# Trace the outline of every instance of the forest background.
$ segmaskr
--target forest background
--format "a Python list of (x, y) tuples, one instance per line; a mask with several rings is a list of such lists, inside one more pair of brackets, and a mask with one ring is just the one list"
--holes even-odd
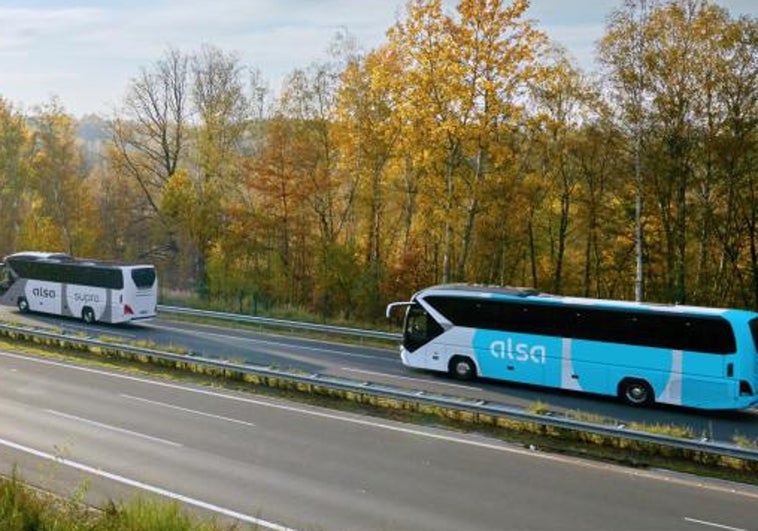
[(82, 257), (156, 263), (164, 292), (188, 292), (219, 308), (256, 313), (280, 306), (303, 308), (322, 317), (380, 321), (387, 301), (406, 300), (415, 290), (432, 284), (457, 281), (533, 287), (558, 294), (758, 309), (758, 19), (734, 15), (710, 1), (629, 1), (610, 15), (596, 54), (600, 72), (586, 74), (529, 19), (528, 1), (463, 0), (449, 13), (440, 0), (409, 0), (382, 45), (365, 53), (346, 30), (335, 35), (328, 61), (293, 71), (276, 97), (268, 89), (261, 73), (241, 62), (236, 54), (210, 45), (189, 53), (172, 48), (136, 73), (115, 116), (74, 119), (56, 99), (23, 113), (0, 97), (0, 256), (22, 250), (64, 251)]

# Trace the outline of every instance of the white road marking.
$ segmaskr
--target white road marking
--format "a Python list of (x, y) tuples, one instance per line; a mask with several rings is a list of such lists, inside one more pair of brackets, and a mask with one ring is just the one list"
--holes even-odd
[(160, 406), (197, 415), (216, 419), (228, 422), (235, 423), (251, 427), (255, 427), (255, 424), (248, 422), (223, 416), (208, 413), (161, 402), (125, 394), (121, 394), (120, 396), (128, 399)]
[(0, 356), (18, 359), (30, 362), (60, 367), (154, 386), (193, 393), (301, 414), (381, 429), (465, 445), (488, 449), (577, 466), (596, 469), (684, 486), (758, 499), (758, 492), (739, 488), (742, 485), (724, 486), (713, 483), (708, 483), (695, 479), (681, 478), (676, 476), (663, 474), (659, 471), (649, 471), (627, 468), (622, 466), (539, 452), (514, 446), (507, 443), (488, 442), (429, 432), (418, 429), (392, 425), (313, 410), (269, 402), (198, 388), (193, 388), (165, 382), (149, 380), (133, 376), (32, 357), (0, 351)]
[(730, 531), (748, 531), (744, 529), (716, 523), (692, 518), (688, 517), (684, 517), (685, 521), (711, 527), (722, 529)]
[(450, 383), (433, 380), (428, 380), (417, 378), (401, 376), (378, 372), (359, 369), (355, 369), (346, 367), (343, 367), (339, 370), (350, 372), (366, 374), (370, 375), (387, 377), (391, 378), (425, 383), (433, 383), (436, 385), (472, 390), (481, 391), (482, 389), (476, 387)]
[(8, 447), (44, 459), (68, 466), (75, 469), (133, 487), (154, 493), (184, 503), (255, 525), (278, 531), (296, 531), (291, 528), (206, 502), (139, 481), (71, 460), (57, 456), (0, 438), (0, 445)]
[(176, 447), (182, 447), (183, 445), (179, 443), (133, 431), (102, 423), (50, 409), (46, 409), (47, 412), (60, 417), (105, 429), (157, 442)]

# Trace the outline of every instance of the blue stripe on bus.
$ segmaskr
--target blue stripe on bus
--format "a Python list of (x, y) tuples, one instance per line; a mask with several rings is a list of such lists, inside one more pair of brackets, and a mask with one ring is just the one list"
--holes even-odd
[(611, 395), (616, 395), (619, 381), (628, 377), (644, 379), (652, 386), (658, 401), (693, 406), (706, 405), (734, 394), (729, 387), (737, 384), (724, 379), (727, 363), (735, 363), (734, 357), (620, 344), (615, 344), (479, 329), (473, 333), (473, 346), (481, 377), (505, 379), (523, 383)]

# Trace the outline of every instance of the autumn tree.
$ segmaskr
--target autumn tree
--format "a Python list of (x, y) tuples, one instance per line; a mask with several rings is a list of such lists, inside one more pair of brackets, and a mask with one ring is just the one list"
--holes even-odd
[[(728, 117), (735, 109), (740, 123), (754, 112), (754, 101), (746, 87), (755, 80), (755, 19), (733, 20), (724, 9), (706, 1), (678, 0), (664, 3), (653, 3), (644, 17), (635, 17), (638, 5), (630, 3), (614, 13), (600, 49), (600, 56), (611, 75), (615, 89), (613, 101), (622, 124), (638, 124), (627, 129), (645, 132), (635, 143), (642, 159), (644, 194), (649, 207), (645, 220), (648, 243), (647, 268), (651, 296), (668, 301), (684, 301), (694, 295), (699, 303), (719, 303), (716, 293), (725, 295), (733, 286), (746, 286), (737, 265), (750, 251), (735, 241), (749, 242), (750, 214), (738, 221), (738, 197), (745, 197), (745, 192), (738, 192), (737, 183), (741, 182), (749, 190), (751, 168), (723, 159), (738, 152), (724, 149), (726, 139), (735, 140)], [(740, 162), (749, 160), (754, 152), (751, 142), (753, 127), (739, 132)], [(712, 252), (722, 257), (715, 262), (707, 258)]]
[(331, 61), (311, 64), (309, 68), (296, 70), (287, 79), (279, 104), (279, 114), (292, 122), (300, 159), (295, 161), (300, 186), (311, 212), (317, 243), (313, 276), (313, 300), (320, 313), (329, 315), (336, 304), (350, 312), (354, 304), (354, 292), (361, 268), (356, 256), (354, 228), (354, 204), (360, 176), (340, 162), (342, 156), (336, 136), (337, 102), (340, 70), (353, 51), (350, 40), (338, 39), (344, 46), (331, 49)]
[[(730, 294), (744, 305), (758, 309), (758, 153), (758, 92), (755, 88), (758, 84), (758, 19), (742, 17), (725, 24), (718, 40), (716, 57), (720, 58), (718, 65), (706, 77), (707, 82), (718, 95), (718, 130), (709, 136), (709, 161), (717, 172), (719, 185), (714, 193), (720, 199), (713, 209), (716, 218), (713, 222), (718, 260), (712, 300), (726, 300)], [(749, 280), (742, 277), (742, 263), (748, 263)], [(740, 287), (737, 293), (733, 292), (735, 284)], [(734, 277), (738, 282), (731, 282)]]
[(532, 95), (540, 116), (531, 139), (538, 144), (539, 157), (536, 170), (545, 182), (547, 210), (544, 215), (548, 223), (550, 262), (552, 266), (552, 292), (562, 293), (569, 229), (576, 195), (581, 182), (581, 170), (579, 163), (578, 151), (581, 147), (581, 126), (592, 122), (595, 118), (593, 110), (597, 104), (597, 98), (592, 99), (593, 87), (571, 63), (563, 49), (555, 48), (552, 53), (552, 61), (549, 75), (532, 84)]
[(370, 308), (369, 312), (376, 312), (381, 302), (379, 295), (388, 257), (392, 250), (390, 245), (396, 239), (388, 237), (387, 218), (387, 202), (398, 197), (388, 197), (390, 190), (391, 171), (397, 168), (393, 161), (397, 154), (397, 149), (401, 128), (395, 112), (397, 105), (389, 84), (390, 79), (400, 72), (396, 57), (389, 48), (383, 47), (362, 58), (352, 61), (342, 73), (337, 105), (337, 141), (343, 154), (340, 161), (343, 173), (357, 176), (355, 215), (358, 233), (357, 244), (363, 251), (366, 275), (363, 287), (362, 307)]
[[(130, 83), (121, 111), (112, 122), (112, 142), (109, 152), (109, 161), (111, 169), (109, 188), (120, 191), (132, 212), (132, 223), (123, 230), (140, 236), (130, 243), (137, 248), (137, 255), (168, 260), (175, 268), (177, 264), (173, 261), (178, 251), (175, 229), (162, 213), (161, 204), (164, 188), (188, 157), (189, 115), (189, 57), (176, 49), (169, 49), (153, 65), (143, 68)], [(131, 193), (132, 188), (139, 193)]]
[[(516, 1), (509, 5), (497, 0), (462, 0), (457, 7), (458, 17), (444, 13), (440, 0), (424, 1), (409, 1), (407, 17), (390, 30), (389, 42), (401, 59), (404, 74), (397, 79), (400, 120), (409, 127), (404, 136), (416, 143), (411, 148), (432, 178), (428, 181), (427, 194), (442, 199), (438, 209), (432, 207), (433, 219), (442, 226), (442, 281), (463, 277), (473, 245), (477, 218), (485, 209), (483, 193), (498, 161), (508, 158), (507, 143), (502, 140), (522, 122), (525, 110), (524, 97), (529, 81), (543, 75), (538, 62), (544, 38), (525, 17), (528, 1)], [(453, 268), (454, 254), (458, 264)]]
[(270, 295), (285, 304), (296, 304), (305, 299), (311, 263), (312, 245), (308, 243), (312, 238), (311, 218), (304, 185), (305, 177), (300, 162), (310, 148), (301, 135), (296, 134), (297, 125), (279, 114), (269, 119), (265, 129), (266, 133), (261, 149), (256, 155), (245, 162), (246, 181), (259, 213), (258, 237), (262, 242), (266, 254), (264, 271)]
[(14, 109), (12, 105), (0, 97), (0, 257), (17, 250), (17, 243), (22, 222), (29, 208), (28, 180), (30, 172), (30, 161), (32, 148), (31, 135), (23, 115)]
[(54, 100), (40, 107), (34, 118), (34, 155), (31, 166), (30, 185), (32, 196), (30, 204), (25, 216), (19, 244), (25, 247), (39, 249), (61, 250), (73, 255), (90, 255), (95, 252), (100, 236), (92, 187), (86, 176), (81, 150), (77, 142), (74, 120), (64, 112), (58, 101)]
[(193, 170), (189, 173), (190, 179), (174, 183), (174, 188), (182, 187), (183, 207), (192, 219), (186, 222), (185, 216), (174, 217), (189, 237), (194, 263), (194, 277), (201, 294), (208, 295), (208, 281), (206, 263), (213, 244), (220, 238), (224, 220), (224, 212), (235, 199), (234, 194), (240, 181), (239, 170), (244, 137), (251, 115), (251, 108), (242, 67), (238, 57), (211, 46), (204, 46), (191, 60), (191, 99), (196, 122), (193, 132), (194, 147)]

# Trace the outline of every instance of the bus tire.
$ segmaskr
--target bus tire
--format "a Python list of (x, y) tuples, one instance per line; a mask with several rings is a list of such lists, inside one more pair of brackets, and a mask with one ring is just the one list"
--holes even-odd
[(632, 378), (624, 378), (619, 384), (618, 389), (618, 393), (621, 400), (628, 405), (637, 407), (650, 405), (654, 403), (654, 393), (652, 388), (648, 382), (642, 379)]
[(95, 314), (92, 308), (88, 307), (84, 307), (82, 311), (82, 319), (85, 323), (90, 324), (94, 323), (95, 321)]
[(28, 300), (24, 297), (19, 297), (17, 301), (17, 305), (18, 309), (21, 313), (25, 313), (29, 312), (29, 305)]
[(449, 372), (455, 379), (466, 381), (470, 381), (476, 378), (477, 374), (475, 363), (470, 358), (463, 356), (455, 356), (450, 360), (449, 367)]

